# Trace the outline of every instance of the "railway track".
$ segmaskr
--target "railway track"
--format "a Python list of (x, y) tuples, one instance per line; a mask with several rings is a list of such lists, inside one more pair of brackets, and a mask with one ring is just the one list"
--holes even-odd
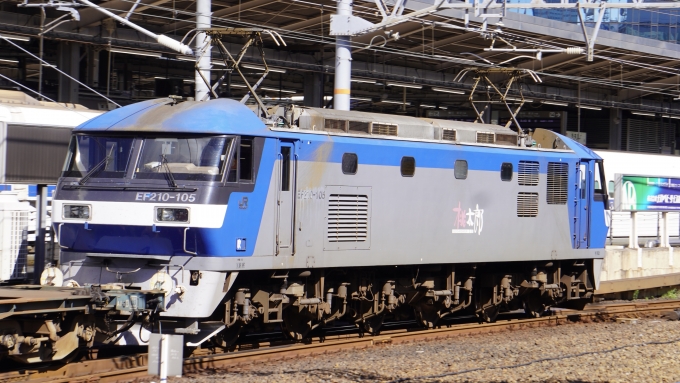
[[(241, 345), (239, 351), (220, 354), (208, 354), (192, 356), (184, 360), (184, 373), (196, 373), (208, 369), (221, 369), (258, 362), (295, 358), (354, 349), (360, 349), (388, 343), (394, 344), (408, 342), (439, 339), (464, 335), (496, 332), (528, 327), (546, 326), (569, 323), (587, 319), (609, 319), (617, 317), (633, 317), (653, 314), (680, 309), (680, 299), (659, 301), (597, 304), (591, 305), (582, 311), (560, 310), (549, 316), (527, 319), (502, 319), (494, 323), (475, 323), (455, 324), (436, 329), (415, 331), (406, 329), (384, 331), (381, 335), (360, 337), (357, 333), (329, 335), (323, 339), (313, 338), (309, 343), (303, 344), (298, 343), (282, 344), (275, 342), (264, 342)], [(86, 360), (57, 367), (31, 367), (29, 369), (0, 373), (0, 382), (112, 382), (147, 377), (147, 354), (137, 354), (128, 356), (102, 359)]]

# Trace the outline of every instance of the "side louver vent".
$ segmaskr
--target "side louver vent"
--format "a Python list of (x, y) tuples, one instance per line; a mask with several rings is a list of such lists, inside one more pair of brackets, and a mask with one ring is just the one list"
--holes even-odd
[(495, 134), (491, 133), (477, 132), (476, 135), (476, 142), (478, 143), (482, 143), (491, 144), (495, 143)]
[(456, 141), (456, 131), (454, 130), (448, 129), (444, 129), (443, 132), (442, 136), (442, 140), (449, 141)]
[(369, 132), (369, 123), (367, 122), (353, 121), (349, 121), (349, 132), (354, 133), (363, 133), (368, 134)]
[(548, 163), (547, 182), (547, 204), (566, 204), (567, 200), (568, 186), (568, 163), (561, 163), (552, 162)]
[(367, 240), (368, 232), (368, 195), (344, 194), (330, 194), (328, 202), (328, 215), (327, 242), (363, 242)]
[(504, 145), (517, 146), (517, 135), (503, 134), (496, 134), (496, 144)]
[(528, 186), (537, 186), (539, 181), (539, 163), (535, 161), (519, 161), (518, 170), (518, 181), (519, 185)]
[(517, 198), (517, 217), (537, 217), (538, 211), (538, 193), (533, 193), (519, 192)]
[(337, 132), (346, 132), (347, 122), (346, 120), (326, 119), (325, 118), (324, 125), (324, 130), (328, 131)]
[(382, 135), (397, 136), (397, 125), (390, 124), (374, 123), (372, 125), (372, 134), (377, 135)]

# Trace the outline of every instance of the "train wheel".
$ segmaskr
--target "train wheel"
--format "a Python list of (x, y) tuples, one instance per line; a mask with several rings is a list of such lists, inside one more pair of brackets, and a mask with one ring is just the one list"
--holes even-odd
[(362, 327), (364, 331), (374, 336), (379, 334), (382, 326), (384, 322), (384, 315), (379, 315), (363, 320)]
[(424, 311), (422, 307), (416, 310), (415, 313), (416, 319), (418, 323), (427, 328), (434, 328), (439, 320), (441, 318), (437, 309), (433, 307), (425, 308)]
[(496, 305), (477, 310), (477, 316), (481, 322), (489, 323), (493, 323), (495, 322), (500, 311), (500, 306)]
[(298, 341), (305, 339), (312, 329), (311, 320), (309, 317), (302, 315), (293, 308), (289, 308), (288, 310), (284, 310), (282, 328), (285, 334), (291, 339)]
[(500, 311), (500, 307), (498, 304), (494, 304), (494, 298), (495, 290), (488, 288), (484, 288), (479, 285), (478, 286), (475, 293), (475, 313), (481, 323), (494, 323)]
[(546, 305), (542, 302), (541, 297), (540, 291), (535, 290), (530, 293), (526, 295), (523, 301), (524, 308), (525, 312), (528, 316), (533, 318), (537, 318), (541, 317), (546, 310)]
[(237, 340), (240, 334), (243, 327), (240, 323), (233, 326), (225, 329), (220, 333), (216, 337), (216, 342), (218, 346), (226, 349), (232, 346)]

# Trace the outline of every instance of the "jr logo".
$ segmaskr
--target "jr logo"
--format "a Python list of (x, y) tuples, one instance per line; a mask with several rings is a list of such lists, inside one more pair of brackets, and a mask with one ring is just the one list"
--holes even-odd
[(636, 201), (637, 203), (635, 187), (633, 183), (627, 180), (623, 185), (622, 192), (622, 210), (637, 210)]

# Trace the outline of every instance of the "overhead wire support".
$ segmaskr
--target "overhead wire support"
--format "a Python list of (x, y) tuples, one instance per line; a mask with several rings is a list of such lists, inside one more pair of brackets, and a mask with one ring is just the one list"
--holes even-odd
[[(594, 46), (606, 9), (680, 9), (680, 2), (657, 2), (638, 0), (630, 2), (606, 2), (601, 0), (570, 2), (561, 1), (557, 3), (547, 2), (549, 0), (533, 0), (527, 3), (511, 2), (507, 0), (467, 0), (463, 1), (445, 0), (434, 0), (434, 4), (405, 13), (406, 0), (395, 0), (391, 8), (382, 0), (374, 0), (379, 12), (382, 17), (382, 21), (373, 23), (358, 16), (350, 15), (335, 15), (331, 17), (330, 30), (330, 35), (347, 36), (355, 36), (380, 31), (388, 34), (393, 33), (388, 28), (404, 22), (414, 21), (419, 18), (443, 10), (458, 10), (464, 12), (464, 29), (471, 32), (477, 32), (486, 36), (502, 34), (502, 20), (507, 14), (508, 10), (529, 9), (573, 9), (577, 10), (586, 45), (585, 50), (588, 61), (592, 61), (594, 56)], [(591, 35), (589, 35), (582, 12), (587, 9), (598, 10), (599, 14)], [(471, 28), (470, 23), (470, 14), (479, 19), (481, 27)], [(498, 19), (495, 30), (488, 29), (488, 22), (490, 18)]]

